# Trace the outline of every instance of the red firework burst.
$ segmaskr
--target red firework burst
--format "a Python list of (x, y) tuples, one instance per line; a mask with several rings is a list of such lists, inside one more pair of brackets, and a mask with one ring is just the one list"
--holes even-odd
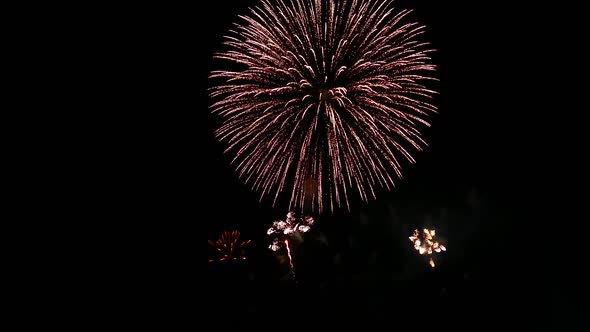
[(215, 241), (209, 240), (208, 239), (208, 243), (215, 247), (215, 257), (210, 259), (209, 262), (220, 261), (231, 261), (244, 260), (246, 259), (245, 254), (243, 248), (251, 242), (251, 240), (247, 240), (243, 241), (240, 240), (240, 232), (236, 230), (232, 231), (224, 231), (219, 239)]

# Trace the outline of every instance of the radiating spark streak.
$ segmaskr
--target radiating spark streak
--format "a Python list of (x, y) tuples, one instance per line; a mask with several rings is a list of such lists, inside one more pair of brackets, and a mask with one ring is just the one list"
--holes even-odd
[[(209, 93), (212, 99), (211, 111), (223, 120), (214, 135), (227, 145), (224, 153), (230, 154), (238, 175), (251, 189), (260, 193), (260, 199), (270, 196), (274, 206), (283, 195), (289, 199), (289, 209), (302, 208), (304, 204), (310, 204), (311, 211), (335, 210), (340, 207), (350, 208), (350, 198), (355, 194), (364, 201), (376, 198), (378, 188), (393, 189), (402, 172), (405, 162), (414, 163), (413, 151), (422, 151), (427, 144), (422, 137), (421, 129), (429, 126), (429, 116), (438, 112), (432, 101), (437, 92), (427, 85), (438, 79), (432, 77), (437, 67), (431, 63), (429, 44), (421, 40), (425, 27), (408, 21), (411, 10), (396, 11), (391, 0), (354, 0), (346, 1), (324, 0), (261, 0), (225, 37), (223, 44), (226, 49), (213, 57), (229, 64), (232, 69), (214, 70), (210, 76), (215, 82)], [(319, 184), (311, 194), (305, 184), (309, 179)], [(314, 199), (307, 203), (305, 197)]]

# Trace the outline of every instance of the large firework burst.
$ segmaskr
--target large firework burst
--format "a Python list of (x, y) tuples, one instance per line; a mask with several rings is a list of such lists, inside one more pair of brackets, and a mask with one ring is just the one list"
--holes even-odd
[(213, 71), (210, 77), (218, 81), (209, 91), (213, 101), (210, 109), (224, 120), (215, 134), (220, 141), (227, 143), (226, 153), (231, 153), (240, 177), (263, 197), (270, 195), (275, 203), (284, 190), (290, 195), (289, 208), (300, 207), (322, 210), (328, 208), (332, 211), (344, 205), (350, 208), (349, 197), (354, 190), (365, 201), (376, 196), (376, 188), (393, 189), (395, 178), (401, 178), (402, 161), (415, 162), (410, 152), (422, 150), (426, 145), (420, 132), (421, 127), (429, 126), (428, 116), (437, 111), (431, 100), (436, 92), (426, 86), (432, 81), (435, 68), (429, 55), (432, 50), (426, 42), (418, 40), (425, 27), (406, 20), (410, 10), (395, 10), (392, 0), (262, 0), (226, 35), (224, 44), (227, 49), (214, 56), (233, 63), (224, 70)]

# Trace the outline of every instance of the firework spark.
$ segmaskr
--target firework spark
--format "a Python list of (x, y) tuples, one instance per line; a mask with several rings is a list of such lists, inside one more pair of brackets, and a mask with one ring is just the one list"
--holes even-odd
[(285, 190), (289, 196), (289, 209), (304, 206), (320, 212), (344, 206), (350, 209), (349, 197), (355, 192), (365, 201), (376, 197), (376, 188), (391, 190), (395, 184), (393, 179), (402, 177), (401, 169), (403, 160), (414, 163), (411, 151), (421, 151), (426, 145), (420, 132), (421, 127), (429, 126), (428, 116), (438, 112), (431, 99), (437, 92), (426, 86), (433, 81), (436, 68), (431, 62), (429, 43), (418, 40), (425, 27), (406, 20), (410, 10), (396, 11), (392, 6), (393, 0), (261, 0), (224, 39), (226, 50), (216, 54), (214, 58), (228, 61), (232, 70), (214, 70), (209, 77), (219, 81), (208, 91), (212, 99), (211, 111), (223, 119), (221, 126), (216, 131), (216, 137), (227, 145), (225, 152), (233, 155), (232, 161), (241, 179), (254, 190), (260, 192), (260, 200), (269, 195), (275, 204)]
[(243, 248), (251, 242), (251, 240), (242, 241), (238, 238), (240, 238), (240, 232), (236, 230), (232, 231), (224, 231), (219, 239), (215, 241), (208, 240), (208, 243), (215, 247), (215, 251), (216, 257), (209, 260), (210, 263), (217, 260), (219, 261), (234, 260), (232, 261), (242, 260), (246, 259)]
[[(430, 230), (425, 228), (421, 234), (418, 229), (414, 230), (413, 235), (409, 237), (410, 241), (414, 244), (414, 249), (418, 251), (421, 255), (423, 254), (432, 255), (434, 252), (439, 253), (442, 251), (446, 251), (446, 247), (433, 240), (435, 236), (435, 230)], [(429, 264), (431, 267), (435, 267), (435, 263), (432, 257), (429, 258)]]
[(288, 212), (286, 220), (275, 221), (272, 226), (267, 231), (267, 235), (277, 234), (269, 246), (269, 249), (276, 252), (284, 246), (286, 249), (290, 264), (291, 272), (294, 273), (294, 268), (288, 238), (299, 233), (305, 233), (309, 231), (314, 222), (313, 217), (309, 216), (299, 219), (293, 211)]

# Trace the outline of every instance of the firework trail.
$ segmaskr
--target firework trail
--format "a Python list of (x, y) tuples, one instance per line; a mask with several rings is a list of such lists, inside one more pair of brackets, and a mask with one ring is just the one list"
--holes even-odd
[(290, 249), (288, 240), (286, 238), (284, 241), (287, 252), (288, 258), (289, 258), (290, 270), (293, 271), (294, 271), (294, 267), (292, 258)]
[(232, 231), (224, 231), (219, 239), (215, 241), (209, 240), (208, 239), (208, 243), (215, 247), (215, 251), (216, 257), (209, 260), (209, 262), (231, 260), (235, 261), (240, 260), (245, 260), (246, 258), (242, 249), (252, 241), (250, 240), (242, 241), (238, 238), (240, 238), (240, 232), (236, 230)]
[(281, 220), (273, 222), (273, 225), (267, 231), (267, 235), (277, 234), (269, 246), (269, 249), (276, 252), (284, 246), (286, 249), (289, 260), (290, 267), (290, 271), (294, 276), (294, 267), (289, 244), (288, 238), (299, 233), (305, 233), (309, 231), (314, 222), (313, 216), (306, 216), (302, 219), (297, 218), (294, 212), (288, 212), (285, 222)]
[(424, 26), (406, 20), (410, 10), (395, 11), (392, 0), (261, 0), (225, 37), (224, 50), (214, 56), (227, 64), (227, 69), (213, 71), (210, 76), (215, 82), (208, 92), (212, 98), (211, 111), (223, 120), (215, 135), (228, 146), (224, 152), (233, 155), (232, 161), (241, 179), (263, 198), (269, 195), (275, 205), (283, 193), (289, 196), (289, 209), (300, 208), (320, 212), (345, 206), (350, 209), (349, 199), (353, 193), (365, 201), (376, 197), (376, 188), (391, 190), (395, 184), (393, 179), (402, 178), (402, 162), (416, 162), (410, 152), (420, 151), (426, 146), (419, 129), (429, 126), (428, 116), (437, 112), (431, 100), (437, 92), (427, 86), (434, 81), (435, 65), (431, 64), (430, 54), (433, 50), (419, 38), (424, 32)]
[[(433, 240), (435, 234), (435, 230), (430, 230), (425, 228), (421, 234), (417, 229), (415, 229), (412, 236), (409, 237), (410, 241), (414, 244), (414, 249), (418, 251), (421, 255), (423, 254), (432, 255), (434, 252), (439, 253), (442, 251), (446, 251), (446, 247)], [(434, 268), (436, 266), (434, 261), (431, 256), (429, 259), (429, 265)]]

